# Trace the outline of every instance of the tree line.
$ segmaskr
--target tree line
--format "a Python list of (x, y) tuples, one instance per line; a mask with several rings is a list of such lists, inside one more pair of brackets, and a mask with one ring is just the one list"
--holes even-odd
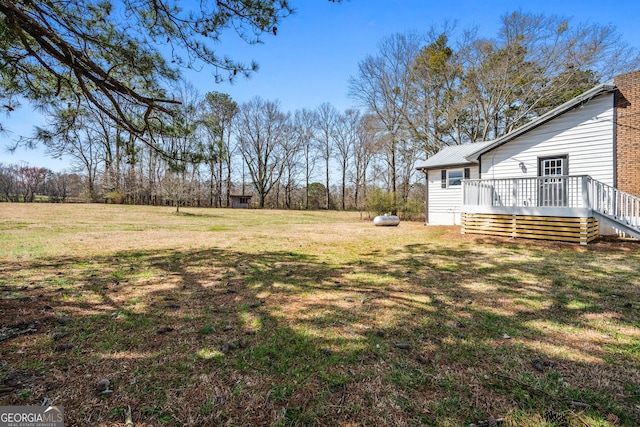
[[(257, 42), (262, 34), (277, 33), (277, 24), (293, 10), (284, 2), (256, 2), (239, 14), (240, 1), (201, 2), (199, 13), (172, 7), (170, 1), (122, 2), (123, 12), (107, 1), (79, 8), (80, 3), (21, 0), (14, 2), (0, 0), (0, 12), (5, 18), (0, 36), (0, 96), (8, 113), (24, 98), (37, 105), (50, 122), (16, 143), (23, 146), (44, 145), (51, 156), (71, 158), (76, 171), (81, 172), (86, 200), (123, 203), (229, 207), (231, 195), (253, 195), (257, 207), (320, 209), (367, 209), (379, 212), (417, 212), (423, 197), (424, 179), (415, 173), (416, 162), (439, 151), (443, 146), (495, 139), (618, 73), (640, 68), (638, 50), (625, 44), (612, 26), (575, 23), (560, 17), (515, 12), (504, 15), (495, 37), (481, 37), (477, 28), (459, 29), (447, 23), (422, 33), (396, 33), (381, 40), (377, 52), (359, 61), (357, 73), (349, 78), (349, 95), (359, 107), (340, 112), (328, 102), (311, 109), (283, 111), (278, 101), (256, 97), (240, 105), (227, 94), (211, 91), (204, 94), (180, 77), (180, 68), (203, 64), (214, 67), (217, 80), (251, 73), (255, 69), (215, 55), (206, 41), (217, 40), (224, 29), (235, 28), (247, 42)], [(115, 18), (124, 14), (142, 30), (133, 38)], [(153, 43), (168, 44), (172, 53), (167, 57)]]
[[(397, 209), (387, 194), (389, 161), (383, 148), (386, 136), (375, 117), (356, 109), (338, 110), (327, 102), (314, 109), (301, 109), (291, 112), (283, 110), (278, 102), (257, 97), (239, 105), (229, 95), (216, 92), (201, 93), (190, 83), (183, 81), (173, 95), (179, 103), (167, 121), (159, 125), (154, 135), (154, 147), (144, 143), (125, 129), (112, 124), (108, 117), (93, 109), (81, 109), (69, 115), (67, 109), (57, 110), (50, 124), (37, 129), (35, 138), (45, 146), (50, 156), (69, 158), (75, 172), (83, 177), (80, 197), (88, 201), (118, 203), (183, 206), (228, 207), (232, 195), (252, 195), (255, 207), (294, 209), (335, 209), (369, 211), (379, 213)], [(407, 164), (406, 190), (403, 194), (400, 209), (405, 216), (418, 217), (422, 214), (423, 185), (415, 177), (416, 172)], [(16, 194), (5, 200), (34, 201)], [(15, 172), (28, 166), (8, 168)]]
[(0, 164), (0, 202), (31, 202), (44, 201), (58, 203), (82, 200), (82, 194), (84, 186), (84, 177), (77, 174), (56, 172), (43, 168), (25, 165)]

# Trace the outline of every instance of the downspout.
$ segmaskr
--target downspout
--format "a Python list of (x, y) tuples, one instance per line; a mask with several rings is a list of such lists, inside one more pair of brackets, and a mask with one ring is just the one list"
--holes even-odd
[(613, 187), (618, 189), (618, 166), (617, 145), (618, 123), (618, 104), (619, 90), (616, 89), (614, 92), (613, 101), (613, 144), (612, 151), (613, 159)]
[(429, 170), (425, 169), (423, 171), (425, 175), (425, 179), (426, 183), (425, 188), (425, 225), (428, 225), (429, 221), (429, 197), (428, 199), (429, 193), (428, 189), (429, 187), (428, 175), (428, 171)]

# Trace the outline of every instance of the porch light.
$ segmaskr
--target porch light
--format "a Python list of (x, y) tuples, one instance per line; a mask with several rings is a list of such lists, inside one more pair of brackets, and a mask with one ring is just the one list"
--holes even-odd
[(526, 173), (527, 172), (527, 168), (525, 164), (523, 163), (525, 162), (520, 162), (518, 166), (519, 166), (523, 173)]

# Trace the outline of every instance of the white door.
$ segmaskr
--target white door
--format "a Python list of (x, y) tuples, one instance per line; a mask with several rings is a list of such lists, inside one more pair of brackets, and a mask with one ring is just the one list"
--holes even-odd
[(539, 176), (543, 178), (540, 181), (539, 206), (552, 206), (567, 206), (567, 195), (566, 180), (560, 177), (567, 175), (568, 168), (567, 161), (567, 156), (561, 156), (549, 158), (539, 158)]

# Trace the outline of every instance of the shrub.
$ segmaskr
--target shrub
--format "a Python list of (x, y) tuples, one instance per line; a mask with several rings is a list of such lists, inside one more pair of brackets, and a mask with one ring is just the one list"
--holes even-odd
[(104, 198), (106, 199), (107, 203), (120, 204), (124, 203), (125, 196), (122, 192), (116, 191), (112, 191), (105, 193)]
[(408, 200), (399, 210), (399, 215), (402, 220), (415, 221), (425, 221), (425, 205), (423, 200)]
[(367, 195), (367, 209), (373, 212), (377, 215), (381, 215), (387, 213), (391, 213), (395, 211), (394, 206), (394, 202), (393, 193), (385, 191), (375, 188), (369, 191)]

